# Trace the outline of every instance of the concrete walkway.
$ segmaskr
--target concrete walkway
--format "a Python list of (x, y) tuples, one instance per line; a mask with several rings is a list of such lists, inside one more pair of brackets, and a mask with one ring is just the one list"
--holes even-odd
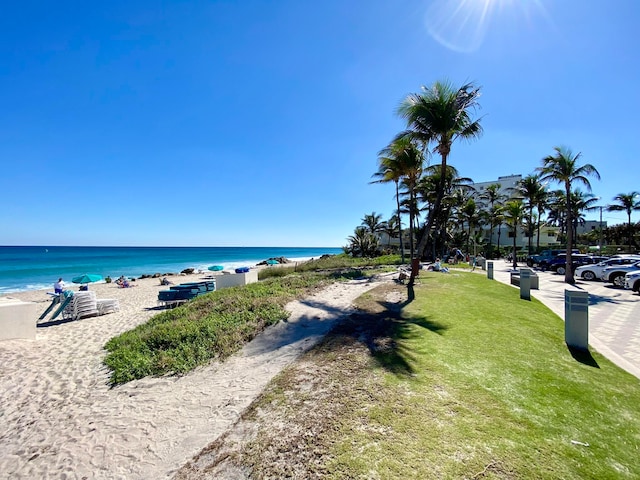
[[(577, 278), (575, 287), (564, 283), (564, 276), (549, 272), (536, 271), (539, 278), (539, 290), (531, 289), (531, 296), (537, 299), (564, 320), (564, 290), (581, 290), (589, 292), (589, 344), (597, 351), (622, 368), (640, 379), (640, 295), (631, 291), (613, 287), (611, 283), (596, 281), (590, 282)], [(507, 263), (503, 260), (494, 260), (494, 279), (506, 284), (510, 284), (511, 263)], [(476, 268), (476, 271), (486, 275), (486, 271)]]

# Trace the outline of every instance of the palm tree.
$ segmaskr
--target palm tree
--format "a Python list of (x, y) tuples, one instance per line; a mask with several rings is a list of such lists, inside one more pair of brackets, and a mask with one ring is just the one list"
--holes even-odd
[[(558, 146), (553, 148), (556, 152), (555, 155), (546, 156), (543, 160), (543, 165), (537, 169), (541, 174), (540, 180), (544, 181), (548, 180), (557, 182), (564, 185), (566, 199), (565, 210), (567, 230), (567, 251), (566, 266), (572, 265), (573, 234), (572, 211), (571, 198), (572, 186), (576, 183), (582, 183), (590, 192), (591, 186), (587, 176), (591, 175), (600, 180), (600, 175), (594, 166), (590, 164), (579, 166), (577, 161), (581, 158), (581, 153), (575, 154), (568, 148)], [(571, 284), (575, 283), (572, 268), (567, 268), (565, 272), (565, 282)]]
[(566, 215), (565, 209), (566, 203), (566, 196), (564, 191), (560, 190), (557, 190), (549, 192), (547, 204), (548, 209), (547, 222), (550, 225), (557, 226), (559, 230), (558, 240), (566, 243), (566, 221), (565, 223)]
[(501, 242), (501, 228), (504, 221), (504, 204), (496, 204), (491, 209), (490, 215), (492, 219), (498, 227), (497, 240), (497, 247), (498, 255), (500, 254)]
[(364, 226), (360, 226), (355, 229), (354, 234), (348, 237), (349, 243), (345, 250), (354, 256), (361, 257), (373, 256), (377, 252), (378, 246), (378, 237), (373, 234)]
[[(431, 256), (435, 258), (442, 255), (435, 254), (437, 246), (444, 248), (449, 238), (447, 229), (452, 212), (459, 203), (455, 198), (474, 190), (473, 185), (473, 180), (466, 177), (460, 177), (456, 168), (451, 165), (447, 165), (445, 179), (445, 195), (433, 222), (432, 233), (430, 236), (432, 249)], [(417, 188), (418, 198), (425, 206), (420, 210), (430, 212), (433, 206), (441, 180), (441, 165), (438, 164), (425, 167)]]
[[(422, 168), (424, 159), (424, 155), (413, 140), (407, 136), (403, 138), (397, 138), (386, 147), (379, 152), (379, 161), (382, 166), (383, 162), (387, 167), (391, 164), (394, 177), (397, 173), (396, 193), (398, 212), (398, 216), (400, 216), (400, 198), (399, 185), (406, 186), (409, 197), (409, 205), (415, 205), (416, 192), (415, 190), (422, 173)], [(413, 257), (413, 227), (415, 212), (414, 208), (409, 208), (410, 220), (410, 243), (411, 253)], [(379, 176), (380, 172), (385, 170), (381, 167), (375, 176)], [(383, 182), (385, 177), (382, 174)]]
[(572, 199), (571, 201), (573, 209), (572, 215), (573, 221), (572, 226), (574, 238), (577, 238), (577, 229), (578, 225), (584, 225), (585, 221), (585, 218), (583, 214), (584, 211), (592, 211), (599, 208), (595, 205), (599, 199), (591, 193), (582, 192), (581, 190), (577, 189), (572, 192)]
[(548, 190), (544, 184), (542, 184), (542, 189), (538, 193), (535, 200), (536, 208), (538, 215), (537, 227), (536, 246), (536, 251), (539, 251), (540, 247), (540, 231), (542, 226), (542, 218), (544, 214), (549, 202), (550, 194)]
[(461, 208), (461, 212), (463, 217), (464, 222), (467, 227), (466, 252), (470, 252), (470, 244), (472, 237), (472, 230), (475, 234), (475, 228), (479, 222), (479, 213), (475, 199), (470, 196)]
[(375, 211), (370, 214), (365, 214), (362, 220), (362, 224), (361, 225), (366, 227), (370, 233), (375, 234), (379, 232), (384, 231), (385, 225), (382, 219), (382, 215), (378, 213), (377, 215)]
[[(407, 130), (399, 134), (397, 138), (409, 137), (418, 140), (426, 151), (430, 143), (435, 143), (434, 151), (441, 156), (441, 171), (446, 172), (448, 158), (453, 142), (460, 138), (470, 140), (477, 138), (482, 134), (482, 128), (478, 120), (472, 120), (470, 112), (478, 107), (477, 99), (480, 95), (480, 89), (469, 82), (456, 90), (450, 83), (438, 81), (428, 88), (423, 86), (421, 93), (411, 94), (406, 97), (398, 108), (398, 114), (407, 121)], [(431, 229), (445, 193), (446, 176), (442, 174), (434, 204), (430, 210), (424, 231), (419, 242), (417, 250), (418, 258), (422, 256), (425, 250)], [(412, 269), (409, 285), (414, 285), (416, 269)]]
[[(385, 183), (394, 182), (395, 186), (395, 195), (397, 207), (396, 213), (398, 233), (402, 261), (404, 264), (404, 243), (402, 237), (402, 224), (400, 207), (399, 184), (403, 174), (404, 165), (400, 159), (394, 155), (392, 151), (384, 149), (390, 155), (385, 155), (381, 153), (378, 159), (379, 165), (379, 170), (372, 176), (378, 179), (370, 183)], [(386, 148), (391, 149), (390, 146)]]
[(539, 175), (531, 174), (521, 179), (516, 187), (516, 194), (522, 197), (528, 212), (527, 224), (528, 250), (530, 256), (532, 253), (532, 242), (534, 230), (536, 226), (536, 222), (534, 220), (534, 208), (539, 204), (539, 200), (543, 195), (545, 191), (545, 187), (541, 184)]
[[(488, 258), (493, 258), (492, 249), (492, 240), (494, 227), (502, 223), (496, 224), (498, 212), (494, 207), (496, 203), (498, 203), (506, 199), (506, 196), (500, 192), (501, 185), (498, 182), (487, 186), (483, 192), (479, 196), (479, 198), (488, 202), (489, 204), (489, 208), (487, 212), (488, 221), (490, 228), (489, 243), (487, 255)], [(498, 245), (498, 251), (499, 249), (499, 243)]]
[(391, 239), (396, 237), (397, 232), (398, 228), (398, 215), (392, 215), (384, 224), (385, 226), (383, 230), (387, 235), (388, 241), (387, 247), (391, 247)]
[(522, 223), (525, 213), (525, 208), (523, 202), (517, 198), (509, 201), (504, 205), (503, 216), (504, 214), (504, 220), (511, 229), (513, 234), (513, 249), (512, 253), (513, 261), (513, 270), (517, 269), (517, 229)]
[(633, 231), (631, 221), (631, 213), (635, 210), (640, 210), (640, 200), (634, 200), (640, 196), (640, 193), (633, 191), (627, 194), (620, 193), (613, 198), (619, 203), (607, 206), (607, 211), (626, 211), (628, 218), (628, 229), (629, 233), (628, 240), (628, 252), (632, 253)]

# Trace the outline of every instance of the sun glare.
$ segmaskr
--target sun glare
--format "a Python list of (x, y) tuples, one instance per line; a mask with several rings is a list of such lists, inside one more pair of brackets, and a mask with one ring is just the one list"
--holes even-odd
[(481, 47), (491, 23), (499, 13), (508, 11), (511, 15), (530, 17), (533, 9), (545, 15), (545, 10), (540, 0), (434, 0), (428, 8), (425, 15), (425, 25), (430, 35), (445, 47), (458, 52), (472, 52)]

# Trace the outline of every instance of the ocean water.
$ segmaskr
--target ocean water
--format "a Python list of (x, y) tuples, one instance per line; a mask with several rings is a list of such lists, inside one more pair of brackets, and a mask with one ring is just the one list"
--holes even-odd
[(98, 247), (48, 246), (0, 246), (0, 294), (31, 290), (52, 288), (53, 283), (61, 276), (69, 285), (72, 278), (87, 273), (117, 278), (122, 275), (129, 277), (138, 277), (144, 274), (165, 273), (176, 273), (190, 267), (204, 270), (213, 265), (223, 265), (228, 271), (243, 266), (252, 266), (271, 257), (284, 257), (293, 261), (302, 261), (318, 257), (324, 254), (342, 254), (342, 248), (238, 247)]

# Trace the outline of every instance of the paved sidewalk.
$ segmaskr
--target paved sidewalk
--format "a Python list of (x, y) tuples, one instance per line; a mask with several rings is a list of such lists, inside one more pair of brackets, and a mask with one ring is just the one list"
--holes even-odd
[[(640, 379), (640, 295), (627, 290), (612, 287), (611, 283), (596, 281), (587, 282), (577, 277), (575, 287), (564, 283), (564, 276), (549, 272), (538, 272), (539, 282), (539, 290), (531, 289), (531, 295), (545, 305), (564, 320), (564, 290), (581, 290), (589, 292), (589, 344), (597, 351), (622, 368)], [(494, 260), (494, 279), (503, 283), (510, 284), (511, 265), (502, 260)], [(476, 270), (486, 275), (486, 271)]]

